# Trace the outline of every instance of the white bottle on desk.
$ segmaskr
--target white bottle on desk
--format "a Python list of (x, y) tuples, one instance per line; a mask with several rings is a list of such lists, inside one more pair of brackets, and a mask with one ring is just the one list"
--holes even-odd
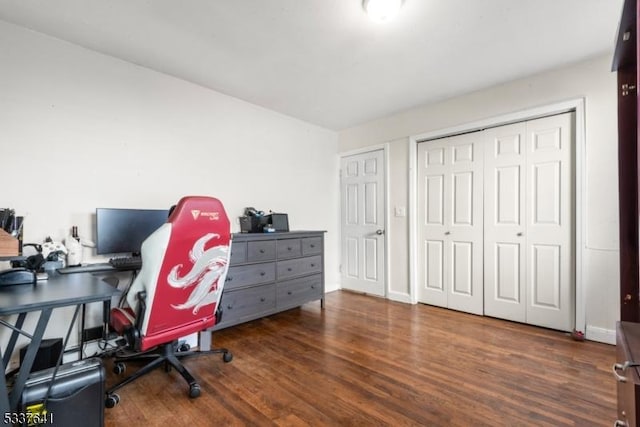
[(77, 231), (77, 227), (73, 225), (71, 235), (66, 238), (65, 243), (66, 247), (68, 251), (67, 256), (67, 266), (76, 266), (81, 265), (83, 256), (82, 255), (83, 249)]

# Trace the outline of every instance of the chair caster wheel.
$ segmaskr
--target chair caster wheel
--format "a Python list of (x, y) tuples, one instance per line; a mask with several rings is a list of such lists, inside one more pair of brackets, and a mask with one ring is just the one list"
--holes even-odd
[(116, 406), (119, 402), (120, 400), (119, 395), (114, 393), (115, 394), (110, 394), (106, 396), (105, 402), (105, 406), (108, 408), (112, 408)]
[(184, 343), (179, 346), (177, 350), (179, 352), (185, 352), (190, 350), (190, 345), (186, 343)]
[(223, 360), (226, 364), (227, 363), (231, 362), (233, 358), (233, 354), (230, 352), (226, 352), (224, 353), (223, 354)]
[(200, 386), (197, 384), (192, 384), (190, 387), (189, 393), (189, 397), (192, 398), (196, 398), (200, 396), (201, 392)]
[(121, 362), (116, 362), (118, 363), (115, 363), (113, 368), (113, 372), (118, 375), (123, 374), (126, 370), (126, 366), (125, 364)]

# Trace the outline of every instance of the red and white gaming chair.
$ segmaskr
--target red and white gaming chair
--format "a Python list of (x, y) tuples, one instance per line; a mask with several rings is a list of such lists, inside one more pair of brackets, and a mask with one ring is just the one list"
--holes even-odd
[(206, 351), (192, 351), (177, 345), (178, 339), (212, 327), (218, 322), (218, 308), (228, 268), (231, 245), (230, 223), (221, 201), (211, 197), (189, 196), (181, 199), (170, 214), (168, 220), (145, 240), (141, 248), (142, 268), (127, 293), (125, 304), (111, 311), (110, 326), (126, 339), (127, 345), (125, 349), (116, 353), (114, 368), (115, 373), (124, 373), (124, 360), (152, 359), (149, 363), (106, 391), (106, 407), (114, 407), (119, 400), (116, 390), (160, 366), (164, 366), (167, 371), (173, 366), (189, 384), (189, 397), (200, 396), (200, 387), (178, 358), (185, 356), (210, 353), (222, 353), (224, 362), (230, 362), (233, 355), (226, 349), (217, 349)]

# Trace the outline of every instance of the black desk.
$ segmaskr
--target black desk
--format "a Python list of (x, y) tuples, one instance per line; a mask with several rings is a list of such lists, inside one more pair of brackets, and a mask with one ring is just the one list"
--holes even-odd
[[(4, 350), (3, 365), (3, 373), (0, 377), (0, 414), (6, 414), (17, 410), (21, 395), (27, 378), (30, 372), (52, 312), (56, 308), (72, 306), (80, 307), (88, 303), (103, 301), (105, 315), (109, 312), (111, 298), (119, 293), (118, 289), (105, 282), (100, 278), (88, 273), (61, 275), (52, 273), (46, 281), (40, 281), (35, 285), (17, 285), (0, 288), (0, 316), (19, 315), (14, 326), (3, 320), (3, 325), (13, 330), (7, 346)], [(20, 367), (14, 387), (9, 395), (4, 374), (20, 334), (28, 336), (31, 340), (29, 344), (23, 361)], [(40, 312), (39, 319), (32, 335), (21, 330), (28, 312)], [(73, 322), (68, 328), (73, 328)]]

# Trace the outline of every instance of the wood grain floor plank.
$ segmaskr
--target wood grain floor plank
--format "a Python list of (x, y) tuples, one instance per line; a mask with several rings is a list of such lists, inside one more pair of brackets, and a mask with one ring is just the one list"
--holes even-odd
[[(198, 379), (203, 393), (197, 400), (188, 398), (186, 385), (176, 373), (159, 370), (121, 389), (119, 406), (105, 411), (105, 425), (109, 427), (136, 424), (152, 426), (207, 426), (211, 425), (240, 426), (325, 426), (329, 425), (478, 426), (599, 426), (612, 424), (616, 416), (616, 390), (610, 367), (615, 361), (615, 347), (601, 343), (573, 341), (566, 333), (423, 305), (409, 305), (342, 291), (327, 294), (325, 310), (316, 303), (214, 333), (214, 344), (230, 348), (235, 360), (225, 365), (218, 356), (205, 356), (189, 359), (185, 363)], [(115, 374), (108, 374), (108, 382), (115, 381)]]

